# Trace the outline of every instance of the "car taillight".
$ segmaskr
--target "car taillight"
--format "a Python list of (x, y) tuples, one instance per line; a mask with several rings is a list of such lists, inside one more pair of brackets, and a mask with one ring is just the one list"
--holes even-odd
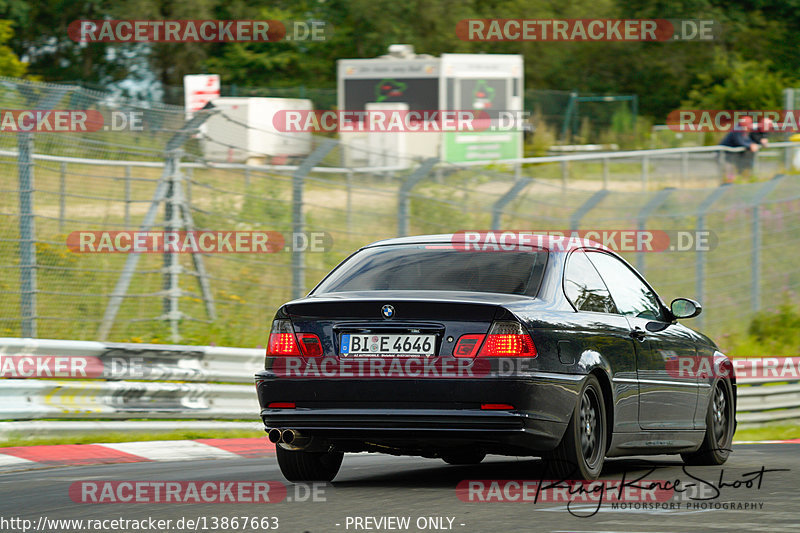
[(473, 357), (477, 354), (485, 335), (481, 334), (467, 334), (460, 337), (453, 351), (454, 357)]
[(485, 403), (481, 405), (481, 410), (514, 410), (514, 406), (510, 404), (500, 403)]
[(308, 333), (300, 333), (298, 335), (300, 342), (300, 349), (304, 356), (309, 357), (321, 357), (323, 353), (321, 342), (317, 335)]
[(323, 352), (321, 342), (317, 335), (309, 333), (300, 333), (295, 335), (290, 320), (274, 320), (270, 335), (267, 352), (266, 356), (295, 356), (316, 357), (322, 356)]
[(270, 333), (269, 345), (267, 353), (268, 356), (301, 356), (299, 348), (293, 333)]
[(295, 402), (272, 402), (267, 405), (267, 408), (285, 408), (292, 409), (296, 408), (296, 406)]
[(531, 336), (525, 331), (520, 323), (511, 321), (499, 321), (493, 323), (491, 328), (478, 354), (478, 357), (523, 357), (534, 358), (538, 355)]

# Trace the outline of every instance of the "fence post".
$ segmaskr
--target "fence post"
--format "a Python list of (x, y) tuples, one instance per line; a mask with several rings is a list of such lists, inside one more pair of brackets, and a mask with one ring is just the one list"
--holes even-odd
[(186, 178), (183, 180), (185, 196), (185, 201), (188, 209), (190, 208), (192, 201), (192, 191), (193, 171), (192, 167), (188, 166), (184, 168), (183, 176)]
[[(132, 252), (127, 255), (125, 264), (111, 295), (99, 328), (97, 335), (99, 341), (106, 340), (133, 277), (139, 258), (140, 253)], [(155, 222), (159, 206), (166, 196), (167, 191), (168, 179), (175, 172), (171, 164), (173, 160), (169, 156), (165, 162), (164, 169), (158, 182), (150, 205), (140, 227), (140, 232), (148, 232)], [(190, 137), (215, 111), (208, 107), (194, 114), (193, 118), (184, 124), (183, 128), (172, 136), (168, 141), (165, 147), (165, 153), (169, 155), (182, 146)]]
[[(645, 231), (645, 224), (648, 217), (665, 202), (668, 197), (675, 189), (670, 187), (661, 190), (655, 194), (653, 198), (640, 210), (637, 217), (638, 221), (638, 230), (641, 232)], [(636, 267), (640, 274), (644, 275), (645, 271), (644, 252), (640, 250), (637, 250), (636, 263)]]
[(522, 178), (515, 182), (513, 186), (499, 199), (494, 204), (492, 207), (492, 214), (491, 229), (498, 232), (501, 228), (501, 219), (504, 207), (509, 203), (532, 182), (532, 178)]
[[(304, 159), (292, 175), (292, 230), (294, 235), (300, 235), (304, 230), (303, 203), (303, 194), (305, 178), (322, 159), (337, 146), (338, 142), (333, 139), (327, 139), (310, 154)], [(291, 264), (292, 268), (292, 298), (300, 298), (304, 295), (305, 277), (304, 250), (298, 249), (292, 246)]]
[(130, 216), (131, 194), (131, 169), (130, 165), (125, 165), (124, 186), (124, 222), (126, 229), (130, 227)]
[(792, 170), (793, 166), (793, 160), (792, 162), (794, 150), (792, 147), (783, 147), (783, 163), (784, 171), (788, 172)]
[[(181, 169), (182, 150), (178, 149), (170, 153), (169, 162), (172, 172), (167, 178), (168, 184), (166, 202), (166, 231), (173, 231), (185, 230), (189, 233), (195, 232), (195, 226), (191, 212), (191, 207), (186, 195), (184, 185), (184, 175)], [(180, 276), (185, 270), (180, 264), (176, 251), (168, 251), (165, 246), (164, 257), (164, 313), (162, 318), (170, 323), (172, 342), (180, 341), (179, 323), (186, 315), (179, 310), (179, 298), (184, 294), (179, 284)], [(202, 298), (210, 321), (216, 320), (215, 306), (202, 254), (198, 251), (192, 251), (192, 258), (196, 276), (200, 287)]]
[(573, 213), (570, 217), (570, 231), (577, 231), (581, 220), (586, 214), (598, 204), (611, 192), (605, 189), (602, 189), (597, 191), (589, 198), (577, 209)]
[(401, 185), (398, 193), (397, 224), (397, 231), (398, 237), (403, 237), (408, 235), (409, 230), (410, 192), (414, 186), (429, 175), (431, 171), (438, 161), (438, 158), (429, 158), (422, 162), (419, 167), (407, 177)]
[(59, 194), (59, 231), (63, 233), (65, 218), (65, 205), (66, 183), (66, 163), (62, 162), (60, 165)]
[(649, 156), (645, 155), (642, 158), (641, 176), (642, 186), (642, 190), (646, 191), (648, 186)]
[(603, 189), (608, 189), (609, 173), (609, 157), (603, 157), (602, 162), (603, 174), (602, 179), (603, 177)]
[[(179, 280), (182, 269), (176, 252), (167, 250), (165, 245), (163, 256), (163, 273), (164, 277), (163, 284), (163, 314), (165, 319), (169, 321), (172, 342), (176, 343), (180, 341), (179, 326), (181, 315), (179, 308), (179, 299), (181, 295)], [(182, 153), (179, 149), (168, 154), (168, 165), (172, 171), (166, 177), (167, 184), (165, 202), (165, 232), (168, 233), (179, 230), (182, 226), (180, 217), (181, 201), (179, 197), (180, 164)]]
[(688, 179), (689, 157), (689, 152), (682, 152), (681, 157), (681, 182), (684, 183)]
[(720, 146), (717, 153), (717, 160), (719, 179), (721, 183), (725, 183), (727, 179), (726, 170), (727, 162), (726, 164), (726, 159), (728, 151), (725, 147)]
[(20, 235), (19, 253), (20, 257), (20, 289), (21, 331), (23, 337), (37, 337), (36, 312), (36, 271), (35, 236), (33, 206), (33, 194), (34, 190), (33, 175), (33, 138), (31, 133), (18, 133), (18, 168), (20, 217), (19, 221)]
[[(21, 132), (18, 136), (18, 180), (20, 213), (19, 220), (19, 226), (20, 242), (19, 246), (20, 266), (20, 300), (21, 332), (23, 337), (37, 337), (37, 297), (35, 230), (33, 206), (34, 196), (34, 165), (33, 161), (34, 143), (33, 133)], [(40, 99), (28, 95), (26, 107), (47, 110), (59, 102), (66, 92), (76, 88), (70, 87), (59, 87)]]
[(754, 313), (760, 310), (760, 273), (761, 251), (761, 230), (760, 225), (761, 203), (781, 182), (784, 178), (784, 174), (779, 174), (759, 188), (751, 202), (752, 207), (751, 212), (752, 219), (751, 282), (751, 308)]
[[(784, 103), (783, 107), (784, 111), (793, 111), (796, 109), (795, 102), (795, 91), (798, 89), (790, 88), (785, 88), (783, 91), (783, 97)], [(792, 169), (793, 157), (796, 149), (791, 147), (785, 147), (783, 152), (784, 158), (784, 170), (788, 172)], [(785, 135), (784, 140), (788, 139), (788, 134)]]
[[(724, 183), (711, 192), (703, 201), (699, 207), (697, 212), (696, 235), (705, 230), (705, 219), (707, 212), (711, 205), (719, 199), (727, 190), (730, 184)], [(703, 305), (705, 286), (705, 251), (698, 248), (696, 252), (696, 299)], [(701, 329), (705, 322), (705, 316), (702, 314), (698, 316), (698, 325)]]
[(346, 225), (348, 234), (352, 232), (352, 188), (353, 170), (348, 169), (346, 176)]

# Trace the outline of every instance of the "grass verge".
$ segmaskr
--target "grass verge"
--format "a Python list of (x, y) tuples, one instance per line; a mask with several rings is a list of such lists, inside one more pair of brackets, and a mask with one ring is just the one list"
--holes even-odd
[(740, 441), (781, 440), (800, 438), (800, 423), (777, 423), (755, 428), (738, 429), (734, 436), (735, 441)]

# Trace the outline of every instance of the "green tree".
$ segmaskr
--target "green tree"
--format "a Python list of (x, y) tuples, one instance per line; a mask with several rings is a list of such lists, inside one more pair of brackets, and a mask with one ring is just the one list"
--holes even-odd
[[(516, 53), (524, 56), (526, 89), (577, 90), (582, 93), (638, 94), (641, 114), (659, 121), (687, 101), (699, 103), (701, 96), (727, 102), (775, 106), (778, 85), (796, 80), (797, 52), (800, 47), (800, 0), (758, 0), (740, 3), (720, 0), (573, 0), (567, 3), (543, 0), (281, 0), (259, 3), (239, 0), (0, 0), (0, 19), (13, 21), (17, 33), (6, 45), (24, 62), (29, 63), (28, 72), (49, 81), (78, 81), (101, 86), (130, 77), (153, 77), (168, 86), (180, 87), (185, 73), (218, 72), (226, 84), (255, 87), (335, 87), (337, 59), (374, 57), (385, 53), (390, 43), (412, 43), (419, 53)], [(333, 36), (323, 42), (229, 43), (158, 43), (148, 44), (76, 43), (68, 38), (67, 25), (79, 19), (267, 19), (327, 22), (333, 27)], [(459, 20), (473, 18), (569, 19), (584, 18), (698, 19), (717, 21), (723, 31), (714, 41), (676, 42), (470, 42), (459, 39), (454, 29)], [(546, 116), (561, 110), (541, 109)]]
[(725, 55), (720, 52), (716, 55), (710, 69), (698, 75), (697, 81), (689, 92), (688, 98), (683, 104), (684, 108), (706, 109), (780, 109), (782, 105), (781, 97), (783, 88), (790, 86), (792, 82), (782, 74), (771, 70), (772, 64), (767, 61), (759, 62), (741, 59), (738, 55)]
[(68, 32), (69, 24), (77, 20), (87, 19), (94, 20), (113, 16), (112, 7), (118, 3), (113, 0), (84, 0), (77, 2), (68, 0), (6, 1), (0, 0), (0, 18), (12, 20), (15, 24), (16, 32), (14, 40), (10, 44), (15, 53), (29, 64), (29, 72), (47, 81), (83, 81), (91, 83), (103, 83), (128, 76), (123, 54), (109, 54), (108, 49), (115, 47), (106, 43), (78, 43), (70, 39)]
[(17, 56), (10, 47), (5, 44), (13, 37), (12, 21), (0, 20), (0, 76), (17, 77), (24, 77), (27, 71), (27, 64), (19, 60)]
[(261, 43), (232, 43), (218, 49), (219, 53), (206, 62), (207, 70), (221, 74), (226, 83), (256, 86), (271, 86), (308, 85), (319, 87), (334, 87), (336, 82), (336, 60), (343, 58), (374, 57), (386, 53), (388, 45), (394, 43), (414, 44), (418, 53), (469, 52), (469, 44), (459, 40), (455, 34), (455, 27), (458, 20), (474, 15), (467, 2), (453, 0), (396, 2), (391, 0), (279, 0), (259, 9), (253, 18), (290, 21), (323, 21), (332, 27), (332, 34), (324, 41), (309, 41)]
[[(183, 86), (183, 75), (205, 72), (204, 62), (214, 53), (219, 53), (219, 45), (208, 43), (154, 43), (146, 45), (147, 61), (156, 78), (166, 86)], [(119, 18), (128, 19), (175, 20), (192, 20), (226, 18), (231, 17), (219, 17), (220, 9), (225, 3), (220, 0), (131, 0), (126, 2), (114, 2), (113, 13)]]

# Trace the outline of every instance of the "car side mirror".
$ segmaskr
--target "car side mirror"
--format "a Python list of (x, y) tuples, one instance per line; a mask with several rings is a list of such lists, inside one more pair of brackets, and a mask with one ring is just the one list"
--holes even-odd
[(674, 317), (679, 319), (692, 318), (700, 314), (702, 310), (701, 304), (693, 300), (686, 298), (676, 298), (671, 303), (670, 310)]

